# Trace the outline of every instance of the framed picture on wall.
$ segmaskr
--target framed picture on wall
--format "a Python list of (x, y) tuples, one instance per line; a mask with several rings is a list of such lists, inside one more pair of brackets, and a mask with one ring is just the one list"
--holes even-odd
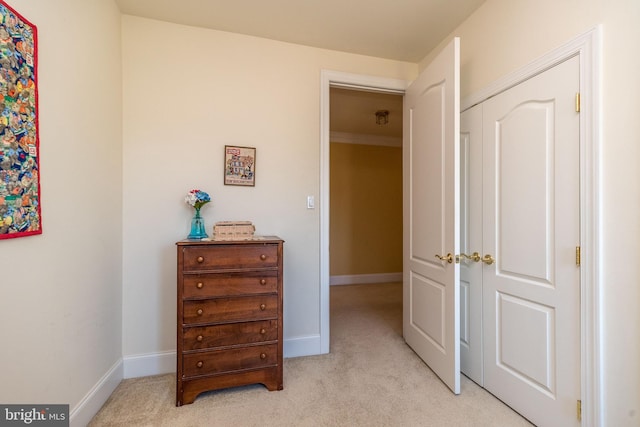
[(39, 154), (39, 128), (37, 64), (37, 28), (17, 12), (0, 0), (0, 98), (0, 239), (6, 239), (43, 233), (42, 232)]
[(252, 147), (245, 147), (225, 145), (224, 185), (249, 186), (255, 186), (256, 149)]

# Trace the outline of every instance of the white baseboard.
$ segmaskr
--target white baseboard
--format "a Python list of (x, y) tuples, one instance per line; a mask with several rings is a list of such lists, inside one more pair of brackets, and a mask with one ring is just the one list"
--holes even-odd
[(152, 353), (128, 356), (124, 356), (124, 379), (156, 375), (176, 372), (176, 351), (166, 351), (164, 352)]
[(123, 378), (123, 360), (119, 359), (109, 370), (84, 397), (77, 406), (70, 411), (70, 427), (83, 427), (87, 425), (111, 395)]
[(320, 335), (310, 335), (312, 336), (307, 336), (285, 339), (283, 345), (283, 358), (290, 358), (315, 355), (322, 354)]
[(355, 275), (334, 275), (330, 277), (330, 286), (337, 285), (364, 284), (373, 283), (385, 283), (402, 281), (403, 275), (401, 271), (396, 273), (367, 274)]

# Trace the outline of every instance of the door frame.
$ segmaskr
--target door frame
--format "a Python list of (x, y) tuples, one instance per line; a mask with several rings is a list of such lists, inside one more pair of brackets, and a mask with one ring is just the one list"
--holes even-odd
[(367, 91), (404, 95), (405, 90), (410, 82), (403, 80), (348, 73), (329, 70), (321, 70), (320, 109), (320, 197), (319, 204), (320, 226), (320, 308), (319, 317), (320, 332), (320, 354), (330, 353), (330, 307), (329, 300), (330, 278), (329, 229), (330, 220), (329, 216), (330, 208), (329, 202), (330, 196), (330, 87), (336, 87)]
[(602, 209), (600, 153), (601, 137), (601, 27), (597, 26), (573, 39), (564, 45), (550, 52), (519, 70), (496, 81), (461, 102), (461, 112), (466, 110), (574, 56), (579, 56), (580, 60), (580, 203), (581, 281), (580, 285), (581, 295), (581, 375), (582, 425), (603, 426), (603, 359), (602, 324), (603, 320), (602, 299), (602, 268), (600, 263), (602, 248), (602, 232), (600, 213)]

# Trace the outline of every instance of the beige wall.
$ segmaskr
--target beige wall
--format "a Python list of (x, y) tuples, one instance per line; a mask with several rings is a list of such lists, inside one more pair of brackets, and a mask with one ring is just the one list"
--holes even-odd
[[(640, 251), (640, 147), (638, 139), (640, 132), (640, 54), (640, 3), (636, 0), (518, 0), (489, 0), (451, 35), (461, 36), (461, 85), (463, 97), (471, 95), (501, 77), (521, 67), (597, 25), (602, 23), (602, 137), (600, 158), (602, 170), (602, 212), (598, 214), (602, 232), (601, 250), (602, 310), (602, 341), (604, 416), (604, 426), (640, 426), (640, 275), (640, 264), (636, 260)], [(428, 57), (421, 64), (422, 68), (428, 61)]]
[(331, 143), (330, 148), (330, 272), (331, 276), (391, 273), (402, 273), (402, 148), (340, 143)]
[(122, 353), (121, 293), (122, 225), (121, 77), (120, 14), (112, 0), (87, 1), (75, 0), (40, 1), (14, 0), (9, 3), (38, 27), (40, 155), (43, 235), (0, 241), (0, 308), (1, 372), (0, 403), (69, 403), (73, 412), (107, 372), (119, 363)]
[[(123, 20), (124, 160), (123, 212), (124, 220), (124, 336), (124, 358), (175, 350), (176, 258), (175, 242), (188, 235), (191, 210), (182, 200), (187, 190), (196, 186), (210, 193), (214, 200), (202, 210), (208, 229), (219, 220), (251, 220), (258, 234), (275, 234), (285, 239), (284, 262), (284, 332), (286, 353), (288, 339), (319, 336), (319, 207), (313, 211), (306, 208), (307, 195), (313, 195), (319, 201), (320, 121), (320, 71), (324, 69), (411, 80), (417, 74), (417, 65), (311, 48), (246, 36), (124, 16)], [(223, 185), (223, 148), (225, 144), (257, 147), (256, 187), (246, 188)], [(169, 356), (170, 370), (176, 362)]]

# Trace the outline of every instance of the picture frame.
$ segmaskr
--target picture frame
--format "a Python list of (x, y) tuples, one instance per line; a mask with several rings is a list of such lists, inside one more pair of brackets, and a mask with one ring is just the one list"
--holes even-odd
[(0, 102), (0, 240), (42, 234), (39, 152), (39, 115), (38, 108), (37, 47), (38, 35), (36, 26), (4, 2), (0, 0), (0, 49), (3, 59), (1, 66), (0, 91), (2, 95)]
[(239, 146), (225, 145), (224, 164), (224, 185), (245, 186), (255, 186), (256, 152), (256, 148)]

